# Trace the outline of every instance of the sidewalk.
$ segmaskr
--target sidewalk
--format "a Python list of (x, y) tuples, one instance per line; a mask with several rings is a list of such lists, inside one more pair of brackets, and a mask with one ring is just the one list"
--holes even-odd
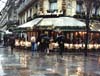
[(26, 50), (14, 49), (14, 53), (12, 54), (11, 55), (9, 47), (5, 48), (0, 48), (0, 60), (1, 64), (0, 66), (4, 69), (2, 69), (7, 76), (67, 76), (71, 75), (78, 76), (76, 72), (77, 72), (77, 69), (81, 71), (81, 75), (82, 74), (83, 74), (82, 72), (84, 72), (84, 63), (87, 63), (85, 64), (86, 70), (89, 75), (86, 76), (90, 76), (92, 71), (93, 74), (94, 72), (94, 76), (97, 71), (100, 72), (100, 65), (98, 63), (98, 57), (90, 56), (86, 57), (86, 60), (84, 60), (84, 54), (80, 53), (64, 53), (63, 56), (61, 56), (57, 54), (52, 54), (54, 53), (47, 55), (49, 54), (39, 53), (34, 53), (33, 57), (31, 54), (31, 51)]

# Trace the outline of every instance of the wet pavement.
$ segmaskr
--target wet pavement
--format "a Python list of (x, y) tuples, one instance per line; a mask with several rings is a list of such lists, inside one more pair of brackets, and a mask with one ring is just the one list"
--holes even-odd
[(34, 53), (33, 57), (32, 55), (31, 57), (31, 52), (26, 50), (23, 50), (15, 49), (12, 55), (9, 47), (4, 48), (6, 47), (0, 47), (0, 76), (100, 76), (100, 60), (99, 53), (89, 53), (87, 57), (84, 57), (84, 54), (80, 53), (67, 53), (62, 56), (61, 56), (57, 54), (51, 54), (47, 55), (42, 53)]

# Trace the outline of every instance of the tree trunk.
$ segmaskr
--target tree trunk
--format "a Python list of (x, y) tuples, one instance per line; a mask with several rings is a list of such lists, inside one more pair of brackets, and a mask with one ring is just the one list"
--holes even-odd
[(90, 31), (89, 26), (90, 19), (89, 16), (89, 12), (87, 12), (86, 19), (86, 38), (85, 45), (85, 49), (84, 53), (86, 57), (87, 55), (88, 49), (89, 37), (89, 29)]
[(98, 6), (97, 8), (96, 6), (95, 11), (95, 17), (97, 14)]

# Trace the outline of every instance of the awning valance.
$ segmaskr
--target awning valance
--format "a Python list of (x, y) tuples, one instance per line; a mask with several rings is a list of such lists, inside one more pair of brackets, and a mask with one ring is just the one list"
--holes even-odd
[(20, 28), (33, 28), (33, 26), (38, 24), (41, 20), (43, 18), (37, 18), (33, 20), (26, 23), (19, 26), (17, 27)]

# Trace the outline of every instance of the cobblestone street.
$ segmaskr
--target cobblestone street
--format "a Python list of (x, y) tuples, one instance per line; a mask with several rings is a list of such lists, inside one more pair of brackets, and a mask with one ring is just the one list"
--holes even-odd
[(61, 56), (57, 54), (52, 54), (48, 55), (40, 53), (34, 53), (33, 57), (32, 55), (31, 57), (31, 52), (26, 50), (14, 50), (13, 54), (10, 53), (10, 51), (9, 47), (3, 48), (5, 47), (1, 47), (0, 50), (0, 76), (83, 76), (85, 73), (85, 76), (100, 76), (100, 61), (99, 54), (93, 54), (91, 53), (87, 55), (89, 56), (85, 57), (81, 52), (80, 54), (76, 53), (68, 53), (62, 55), (64, 56)]

